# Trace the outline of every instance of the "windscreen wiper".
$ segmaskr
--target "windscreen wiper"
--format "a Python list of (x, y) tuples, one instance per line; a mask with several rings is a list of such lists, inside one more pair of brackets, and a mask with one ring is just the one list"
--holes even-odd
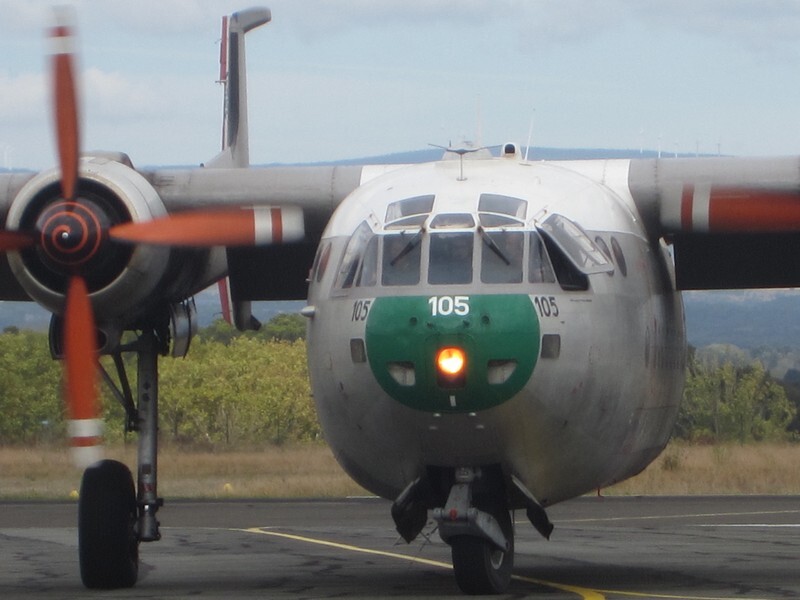
[(482, 238), (482, 239), (487, 245), (507, 266), (511, 266), (511, 261), (505, 254), (492, 238), (488, 232), (483, 228), (480, 224), (478, 227), (478, 231)]
[(418, 231), (399, 252), (390, 262), (390, 266), (394, 267), (396, 263), (408, 254), (420, 243), (424, 229), (424, 227), (420, 227)]

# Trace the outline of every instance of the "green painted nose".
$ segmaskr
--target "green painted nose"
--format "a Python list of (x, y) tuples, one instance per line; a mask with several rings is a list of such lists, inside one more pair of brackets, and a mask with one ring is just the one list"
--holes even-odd
[[(374, 299), (366, 322), (366, 346), (368, 361), (375, 378), (386, 392), (399, 402), (415, 409), (433, 412), (470, 412), (484, 410), (503, 403), (521, 390), (530, 377), (539, 354), (540, 342), (539, 321), (528, 295), (489, 295), (386, 297)], [(453, 372), (451, 365), (457, 365), (460, 359), (460, 367)]]

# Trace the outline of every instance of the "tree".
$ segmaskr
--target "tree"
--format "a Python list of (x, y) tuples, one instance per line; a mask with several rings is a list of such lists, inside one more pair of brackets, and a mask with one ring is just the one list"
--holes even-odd
[(301, 339), (305, 339), (307, 326), (306, 319), (301, 315), (294, 313), (281, 313), (272, 318), (262, 329), (262, 336), (268, 340), (272, 339), (288, 341), (295, 341)]
[(61, 400), (61, 369), (57, 362), (53, 361), (48, 350), (47, 335), (43, 333), (10, 329), (0, 336), (0, 423), (0, 443), (29, 443), (57, 438), (64, 434), (63, 414), (64, 410)]
[(242, 443), (281, 443), (314, 439), (319, 436), (320, 432), (311, 398), (306, 366), (304, 342), (268, 342), (247, 336), (237, 336), (227, 344), (201, 338), (186, 359), (162, 361), (161, 378), (161, 407), (164, 430), (175, 440), (231, 445)]
[(741, 442), (786, 439), (789, 435), (787, 430), (796, 415), (797, 409), (788, 399), (785, 391), (765, 370), (762, 364), (757, 361), (748, 366), (736, 368), (729, 361), (721, 366), (708, 366), (701, 364), (694, 353), (690, 353), (687, 381), (675, 431), (677, 437), (693, 440), (734, 441)]

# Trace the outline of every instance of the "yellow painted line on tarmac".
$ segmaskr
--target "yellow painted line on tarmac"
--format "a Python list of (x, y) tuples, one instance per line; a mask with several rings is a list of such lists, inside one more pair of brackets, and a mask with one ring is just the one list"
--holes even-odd
[[(512, 576), (513, 579), (558, 589), (580, 595), (584, 598), (592, 600), (603, 600), (607, 597), (611, 597), (618, 596), (630, 598), (644, 598), (664, 600), (740, 600), (740, 598), (732, 596), (722, 597), (701, 596), (693, 595), (663, 594), (648, 592), (644, 592), (598, 589), (592, 590), (584, 588), (551, 582), (523, 576)], [(770, 600), (763, 598), (748, 598), (748, 600)]]
[(242, 531), (292, 540), (354, 552), (404, 560), (421, 564), (442, 568), (453, 568), (450, 564), (438, 561), (407, 555), (379, 550), (372, 549), (335, 542), (327, 540), (268, 530), (260, 528), (249, 528)]
[[(638, 592), (611, 590), (598, 590), (600, 593), (612, 596), (618, 596), (640, 598), (647, 598), (665, 600), (741, 600), (740, 596), (730, 596), (718, 597), (706, 596), (662, 594), (647, 592)], [(764, 598), (748, 598), (748, 600), (771, 600)]]
[[(247, 528), (239, 531), (281, 538), (354, 552), (392, 558), (439, 568), (452, 569), (452, 564), (445, 562), (437, 561), (404, 554), (378, 550), (320, 539), (258, 528)], [(512, 576), (513, 579), (575, 594), (585, 600), (605, 600), (605, 596), (601, 593), (594, 590), (532, 578), (519, 576)]]
[[(594, 589), (571, 585), (519, 575), (512, 575), (513, 580), (529, 583), (577, 595), (584, 600), (605, 600), (609, 597), (644, 598), (663, 600), (740, 600), (734, 596), (720, 597), (673, 594), (661, 594), (650, 592), (646, 592)], [(452, 569), (452, 564), (405, 554), (373, 549), (316, 538), (281, 532), (262, 528), (255, 527), (244, 529), (235, 529), (238, 531), (280, 538), (353, 552), (391, 558), (433, 567), (448, 569)], [(769, 599), (751, 598), (748, 600), (767, 600)]]

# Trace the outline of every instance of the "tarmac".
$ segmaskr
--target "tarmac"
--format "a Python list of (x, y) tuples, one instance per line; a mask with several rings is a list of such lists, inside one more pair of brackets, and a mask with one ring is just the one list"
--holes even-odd
[[(140, 546), (140, 579), (134, 588), (104, 592), (85, 590), (80, 583), (77, 550), (76, 503), (0, 502), (0, 598), (332, 598), (438, 598), (460, 596), (450, 568), (450, 551), (430, 524), (413, 544), (406, 544), (394, 530), (388, 502), (370, 497), (330, 501), (168, 501), (160, 513), (163, 540)], [(556, 527), (549, 542), (540, 537), (519, 510), (516, 515), (516, 551), (514, 576), (506, 598), (536, 597), (551, 600), (582, 598), (593, 600), (643, 598), (704, 600), (800, 597), (800, 497), (776, 496), (714, 497), (584, 497), (552, 507), (548, 512)]]

